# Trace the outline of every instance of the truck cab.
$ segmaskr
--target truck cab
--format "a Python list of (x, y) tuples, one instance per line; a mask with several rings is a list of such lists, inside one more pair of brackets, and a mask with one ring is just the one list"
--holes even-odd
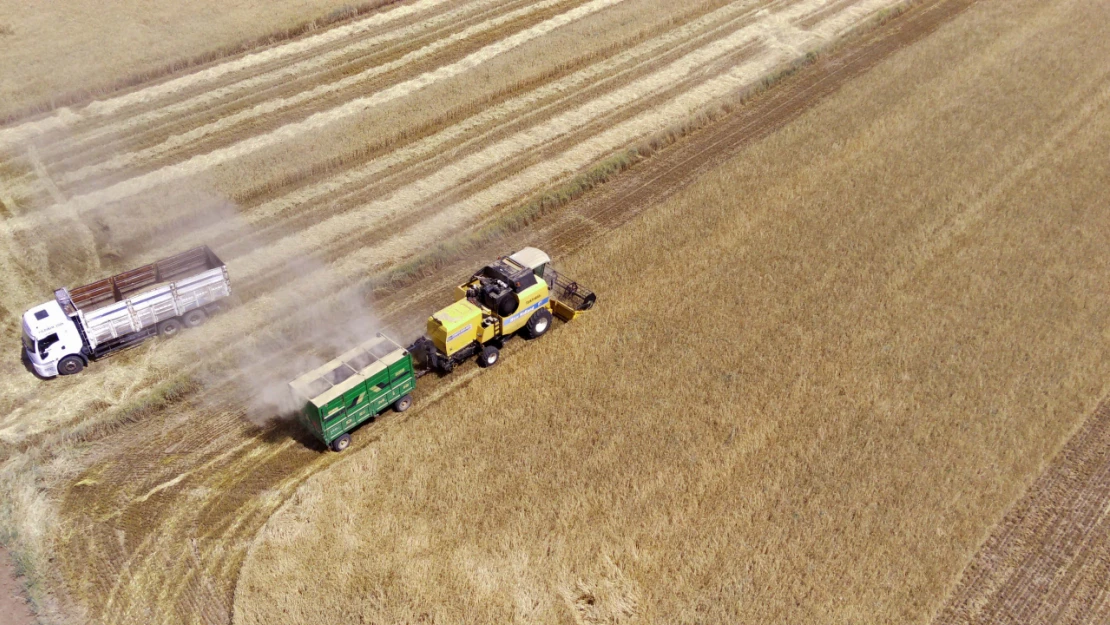
[(206, 246), (200, 246), (179, 254), (72, 289), (60, 288), (55, 290), (53, 300), (32, 308), (23, 314), (23, 350), (38, 376), (72, 375), (82, 371), (90, 362), (136, 345), (155, 335), (173, 336), (183, 327), (196, 327), (222, 308), (223, 300), (231, 295), (229, 276), (225, 264)]
[(23, 349), (36, 374), (43, 377), (53, 377), (59, 374), (59, 366), (62, 373), (75, 373), (83, 368), (87, 362), (83, 353), (84, 342), (75, 324), (64, 312), (56, 299), (30, 309), (24, 313), (22, 321), (23, 333)]

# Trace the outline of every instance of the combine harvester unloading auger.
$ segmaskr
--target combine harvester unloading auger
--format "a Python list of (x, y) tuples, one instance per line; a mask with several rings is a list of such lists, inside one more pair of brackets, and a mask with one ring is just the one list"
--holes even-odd
[(411, 407), (416, 379), (430, 372), (449, 373), (459, 364), (476, 355), (480, 367), (491, 367), (499, 362), (502, 345), (519, 333), (534, 340), (547, 333), (555, 316), (567, 323), (594, 306), (596, 295), (552, 269), (549, 256), (536, 248), (527, 248), (484, 267), (456, 289), (456, 302), (433, 314), (428, 320), (427, 334), (405, 348), (381, 334), (291, 382), (290, 391), (300, 407), (296, 416), (309, 431), (336, 452), (349, 447), (351, 430), (391, 407), (400, 413)]

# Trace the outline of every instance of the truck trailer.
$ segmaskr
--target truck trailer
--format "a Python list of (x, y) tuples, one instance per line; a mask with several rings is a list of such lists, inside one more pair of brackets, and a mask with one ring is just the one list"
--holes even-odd
[(54, 299), (26, 311), (23, 316), (23, 347), (26, 356), (38, 376), (49, 377), (79, 373), (90, 362), (138, 344), (148, 338), (159, 334), (168, 337), (178, 334), (182, 328), (199, 326), (224, 303), (231, 293), (229, 276), (225, 264), (206, 246), (201, 246), (138, 268), (70, 290), (62, 288), (56, 290)]

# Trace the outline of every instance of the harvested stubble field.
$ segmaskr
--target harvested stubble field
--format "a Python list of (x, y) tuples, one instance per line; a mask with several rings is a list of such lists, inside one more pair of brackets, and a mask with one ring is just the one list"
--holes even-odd
[(0, 73), (0, 122), (28, 113), (87, 101), (115, 89), (144, 82), (192, 65), (199, 65), (266, 42), (290, 37), (332, 23), (353, 14), (389, 4), (392, 0), (366, 0), (362, 2), (335, 0), (193, 0), (186, 2), (139, 0), (115, 0), (111, 2), (84, 0), (30, 4), (21, 0), (0, 0), (0, 53), (4, 61), (4, 71)]
[[(753, 147), (679, 196), (563, 263), (605, 294), (600, 311), (534, 345), (516, 346), (499, 370), (421, 385), (418, 409), (359, 431), (351, 460), (337, 465), (286, 424), (251, 422), (275, 414), (267, 396), (280, 382), (381, 323), (409, 335), (483, 249), (440, 276), (375, 300), (375, 319), (367, 318), (363, 285), (385, 277), (436, 241), (491, 224), (529, 194), (726, 96), (868, 19), (893, 2), (425, 2), (351, 21), (341, 37), (276, 47), (2, 130), (6, 251), (2, 304), (13, 315), (59, 284), (72, 284), (194, 242), (211, 242), (230, 264), (243, 304), (185, 341), (149, 345), (50, 386), (50, 401), (12, 358), (4, 363), (4, 521), (59, 617), (105, 622), (491, 621), (920, 622), (928, 618), (979, 540), (1104, 389), (1106, 340), (1090, 340), (1106, 327), (1105, 219), (1091, 202), (1103, 170), (1078, 168), (1078, 156), (1105, 148), (1105, 68), (1091, 71), (1107, 16), (1095, 2), (983, 2), (925, 43), (900, 53), (816, 111)], [(575, 249), (643, 195), (632, 190), (612, 208), (579, 201), (525, 232), (558, 253)], [(686, 144), (724, 155), (709, 127)], [(972, 2), (924, 3), (919, 14)], [(719, 301), (728, 315), (698, 310), (704, 301)], [(15, 345), (19, 327), (5, 324), (1, 337)], [(1067, 196), (1054, 195), (1060, 176), (1070, 177)], [(797, 99), (823, 93), (820, 79)], [(852, 66), (851, 53), (829, 60)]]

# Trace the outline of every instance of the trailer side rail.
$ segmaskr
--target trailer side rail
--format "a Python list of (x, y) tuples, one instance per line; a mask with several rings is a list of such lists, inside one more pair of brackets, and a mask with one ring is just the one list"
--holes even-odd
[(220, 259), (205, 245), (181, 253), (123, 273), (72, 289), (68, 293), (73, 306), (82, 310), (95, 308), (101, 305), (121, 301), (132, 295), (157, 284), (195, 275), (222, 265)]

